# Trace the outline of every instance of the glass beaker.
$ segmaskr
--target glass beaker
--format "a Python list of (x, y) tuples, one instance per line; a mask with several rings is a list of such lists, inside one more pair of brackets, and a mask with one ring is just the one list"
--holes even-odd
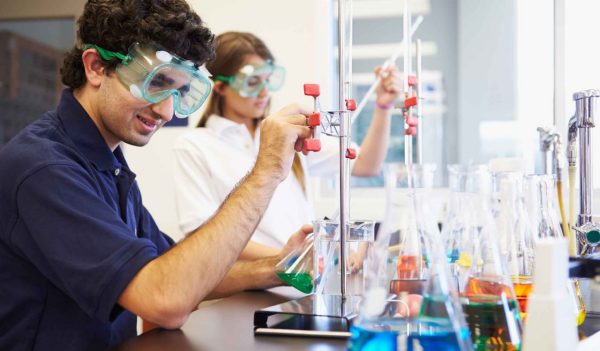
[[(315, 290), (316, 294), (341, 295), (341, 278), (342, 270), (340, 264), (340, 239), (339, 220), (318, 220), (313, 222), (315, 237), (313, 266)], [(344, 249), (346, 264), (346, 293), (350, 295), (359, 295), (363, 292), (365, 280), (365, 273), (368, 268), (370, 251), (374, 238), (375, 221), (370, 220), (348, 221), (346, 230), (347, 236)]]

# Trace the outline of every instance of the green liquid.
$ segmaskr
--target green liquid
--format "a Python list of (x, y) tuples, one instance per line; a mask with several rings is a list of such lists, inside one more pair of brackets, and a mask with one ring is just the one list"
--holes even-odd
[(490, 302), (470, 302), (463, 305), (465, 315), (476, 350), (520, 350), (521, 344), (521, 324), (520, 313), (517, 302), (518, 301), (514, 300), (501, 300)]
[(302, 292), (308, 294), (312, 292), (313, 288), (313, 279), (309, 273), (294, 273), (276, 272), (277, 276), (282, 280), (291, 286), (292, 286)]
[(433, 318), (443, 319), (448, 320), (449, 318), (448, 312), (448, 308), (454, 308), (452, 307), (448, 297), (435, 298), (430, 296), (424, 296), (422, 301), (420, 313), (420, 317)]

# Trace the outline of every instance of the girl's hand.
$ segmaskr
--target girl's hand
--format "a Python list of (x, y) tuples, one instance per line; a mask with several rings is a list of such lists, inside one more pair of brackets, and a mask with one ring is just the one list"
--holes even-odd
[(396, 68), (394, 65), (384, 69), (379, 66), (375, 68), (375, 72), (376, 76), (380, 77), (381, 79), (376, 89), (376, 101), (378, 106), (388, 106), (391, 108), (395, 101), (398, 97), (400, 93), (399, 79), (397, 75)]

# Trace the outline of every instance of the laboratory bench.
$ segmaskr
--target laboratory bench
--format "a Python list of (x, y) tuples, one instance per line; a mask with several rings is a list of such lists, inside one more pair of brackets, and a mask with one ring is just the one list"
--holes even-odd
[(217, 350), (221, 351), (250, 350), (270, 351), (291, 350), (345, 351), (346, 339), (304, 337), (254, 336), (254, 314), (256, 310), (306, 296), (291, 287), (279, 287), (265, 291), (248, 291), (215, 301), (209, 301), (202, 303), (197, 311), (193, 312), (180, 330), (167, 330), (157, 329), (143, 334), (114, 349), (116, 351), (158, 351), (167, 350), (190, 351), (208, 351)]
[[(285, 350), (341, 351), (346, 350), (347, 339), (284, 336), (254, 336), (254, 311), (261, 309), (305, 296), (305, 295), (290, 287), (279, 287), (264, 291), (248, 291), (218, 300), (202, 302), (197, 311), (193, 312), (180, 330), (173, 330), (155, 329), (130, 340), (111, 350), (116, 351), (161, 351), (165, 350), (190, 351), (200, 351), (225, 350), (229, 351), (244, 350), (276, 351)], [(592, 336), (578, 347), (579, 351), (599, 350), (600, 340), (600, 316), (590, 317), (586, 321), (587, 329), (585, 334)]]

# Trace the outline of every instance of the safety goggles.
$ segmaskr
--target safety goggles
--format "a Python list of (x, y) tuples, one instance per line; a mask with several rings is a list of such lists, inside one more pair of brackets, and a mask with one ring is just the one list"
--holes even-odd
[(283, 85), (285, 77), (285, 69), (282, 67), (274, 64), (270, 61), (266, 61), (265, 64), (258, 66), (248, 64), (243, 67), (234, 76), (225, 76), (219, 75), (214, 78), (216, 80), (228, 83), (232, 89), (234, 89), (241, 97), (256, 97), (265, 87), (270, 92), (279, 90)]
[(175, 115), (180, 118), (185, 118), (200, 108), (209, 96), (213, 85), (207, 70), (202, 67), (198, 68), (194, 63), (170, 53), (154, 44), (145, 44), (135, 43), (129, 47), (127, 55), (107, 50), (92, 44), (86, 44), (84, 49), (95, 48), (104, 60), (109, 61), (116, 59), (122, 60), (115, 68), (119, 79), (129, 90), (133, 96), (151, 103), (157, 103), (173, 95)]

